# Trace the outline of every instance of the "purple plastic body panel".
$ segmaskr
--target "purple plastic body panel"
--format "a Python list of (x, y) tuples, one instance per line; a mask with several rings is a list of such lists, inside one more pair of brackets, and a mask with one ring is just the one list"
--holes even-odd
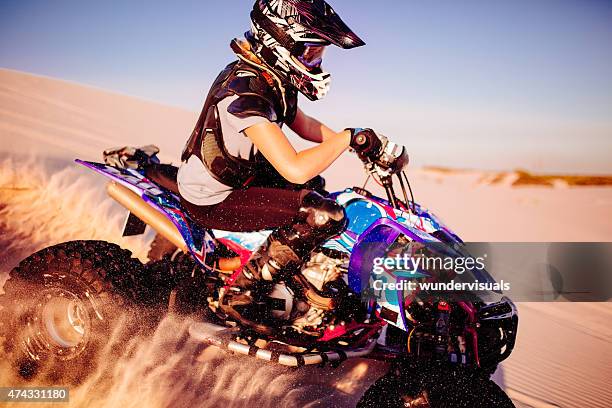
[[(363, 292), (364, 279), (362, 276), (366, 254), (363, 249), (363, 245), (372, 244), (368, 248), (371, 255), (381, 256), (383, 251), (397, 239), (400, 234), (402, 234), (417, 242), (439, 242), (433, 237), (427, 239), (423, 233), (417, 233), (412, 229), (393, 220), (388, 218), (381, 218), (375, 222), (365, 231), (360, 236), (354, 247), (350, 260), (348, 272), (348, 277), (349, 287), (355, 292), (359, 294)], [(395, 291), (400, 312), (404, 327), (408, 327), (404, 310), (403, 298), (401, 298), (401, 291)], [(372, 262), (366, 262), (366, 264), (371, 266)], [(373, 238), (373, 242), (369, 240)]]

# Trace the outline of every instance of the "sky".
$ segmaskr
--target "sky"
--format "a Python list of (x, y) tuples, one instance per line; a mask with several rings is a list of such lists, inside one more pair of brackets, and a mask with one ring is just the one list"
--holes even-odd
[[(323, 67), (332, 74), (332, 89), (325, 100), (314, 103), (301, 98), (302, 109), (338, 130), (347, 127), (371, 127), (408, 147), (415, 164), (491, 169), (523, 168), (538, 172), (612, 173), (612, 1), (582, 0), (532, 0), (396, 1), (330, 0), (331, 5), (368, 45), (352, 50), (329, 49)], [(199, 112), (207, 90), (220, 70), (234, 59), (228, 42), (248, 30), (252, 0), (156, 1), (0, 0), (0, 67), (69, 80)]]

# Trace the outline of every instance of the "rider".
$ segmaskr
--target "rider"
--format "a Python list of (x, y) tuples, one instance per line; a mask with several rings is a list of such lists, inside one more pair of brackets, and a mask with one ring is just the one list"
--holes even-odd
[[(333, 200), (325, 197), (323, 180), (319, 175), (350, 146), (362, 157), (374, 157), (381, 148), (381, 140), (371, 129), (347, 129), (338, 133), (303, 112), (297, 107), (298, 91), (311, 100), (321, 99), (327, 92), (330, 82), (330, 74), (320, 69), (325, 46), (332, 45), (347, 49), (365, 44), (340, 18), (324, 0), (257, 0), (251, 13), (251, 30), (245, 33), (246, 40), (234, 39), (230, 45), (239, 59), (226, 67), (213, 83), (198, 121), (184, 149), (178, 177), (178, 185), (183, 205), (195, 220), (209, 228), (232, 231), (274, 230), (268, 238), (221, 295), (220, 307), (229, 316), (260, 332), (270, 332), (272, 321), (268, 306), (263, 299), (273, 283), (287, 278), (297, 271), (315, 247), (344, 229), (346, 221), (344, 209)], [(285, 124), (302, 138), (317, 143), (315, 147), (296, 152), (281, 129)]]

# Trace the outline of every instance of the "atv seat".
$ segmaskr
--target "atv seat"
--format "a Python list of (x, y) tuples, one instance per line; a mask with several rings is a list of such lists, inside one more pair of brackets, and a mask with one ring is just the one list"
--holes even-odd
[(145, 174), (146, 178), (153, 182), (177, 195), (179, 195), (177, 180), (178, 167), (173, 166), (168, 164), (149, 164), (145, 169)]

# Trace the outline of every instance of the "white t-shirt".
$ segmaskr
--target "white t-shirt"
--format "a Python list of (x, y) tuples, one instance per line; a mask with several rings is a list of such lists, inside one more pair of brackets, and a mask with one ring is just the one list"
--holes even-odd
[[(196, 205), (213, 205), (222, 201), (231, 193), (232, 188), (216, 180), (197, 156), (193, 155), (179, 167), (177, 179), (179, 192), (183, 198)], [(230, 155), (245, 159), (249, 159), (252, 148), (255, 153), (256, 148), (248, 137), (244, 134), (244, 130), (254, 125), (264, 122), (270, 122), (267, 118), (255, 115), (244, 118), (240, 118), (228, 112), (227, 107), (239, 96), (233, 95), (222, 100), (217, 104), (222, 134), (225, 147)]]

